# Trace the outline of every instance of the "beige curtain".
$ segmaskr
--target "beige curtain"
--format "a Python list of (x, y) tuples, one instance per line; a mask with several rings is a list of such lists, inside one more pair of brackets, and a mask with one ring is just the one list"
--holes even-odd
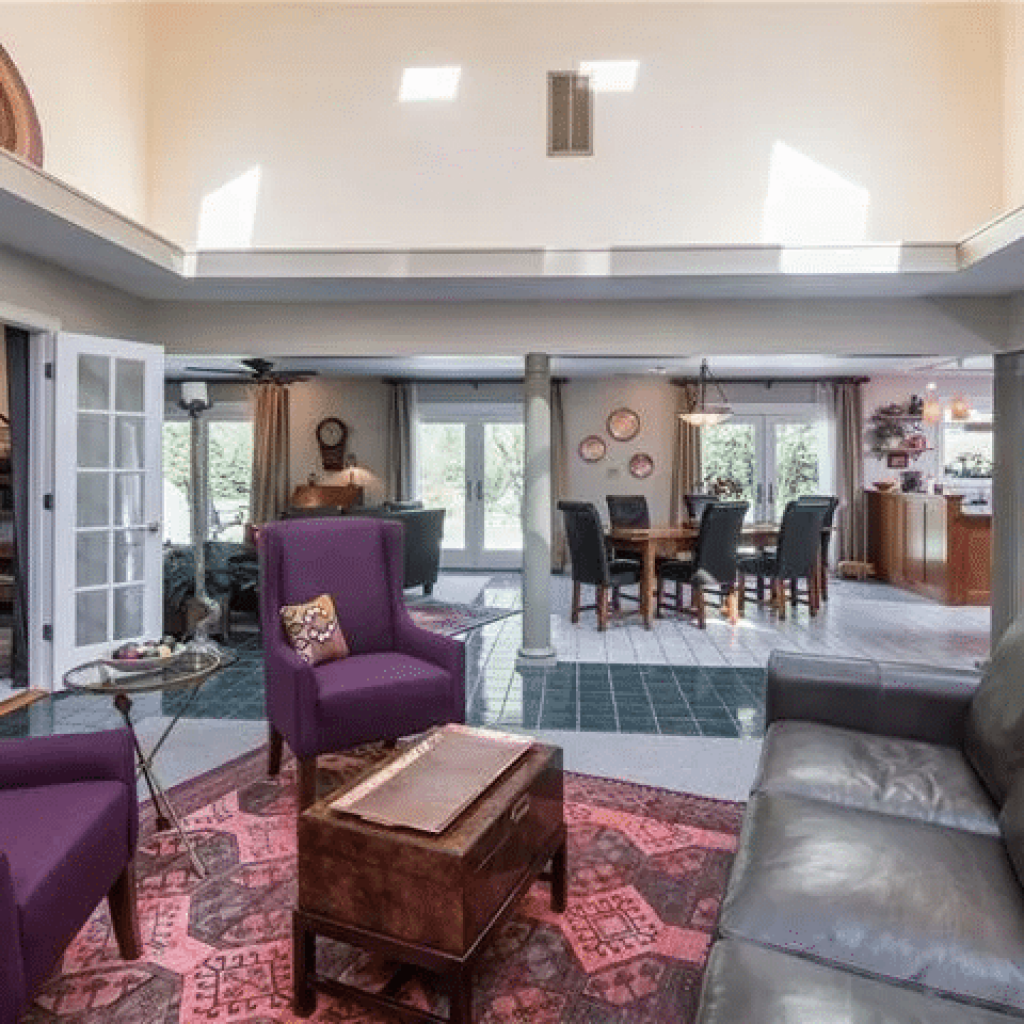
[(407, 381), (388, 381), (388, 411), (386, 445), (386, 486), (389, 500), (406, 501), (415, 497), (414, 463), (415, 425), (416, 414), (415, 405), (415, 385)]
[(696, 493), (702, 490), (700, 429), (679, 418), (678, 414), (690, 407), (691, 388), (697, 386), (697, 382), (685, 382), (677, 386), (677, 411), (675, 426), (670, 505), (670, 522), (675, 525), (688, 517), (684, 497), (688, 493)]
[(253, 456), (251, 518), (253, 524), (258, 525), (281, 518), (288, 506), (290, 490), (289, 427), (289, 394), (287, 385), (275, 380), (265, 380), (254, 383)]
[(865, 561), (867, 556), (867, 522), (863, 478), (863, 422), (861, 381), (849, 380), (833, 384), (832, 407), (836, 438), (835, 492), (839, 500), (836, 516), (836, 542), (833, 549), (838, 560)]
[(564, 529), (563, 514), (557, 510), (557, 502), (568, 497), (568, 455), (564, 412), (563, 381), (554, 378), (551, 382), (551, 480), (552, 502), (552, 570), (560, 572), (565, 569), (568, 559), (567, 544)]

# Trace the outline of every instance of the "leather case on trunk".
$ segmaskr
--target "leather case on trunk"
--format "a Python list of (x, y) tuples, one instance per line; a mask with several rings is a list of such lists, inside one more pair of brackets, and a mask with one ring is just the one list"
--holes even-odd
[(553, 852), (553, 840), (563, 823), (562, 751), (538, 744), (488, 789), (441, 835), (434, 836), (405, 829), (383, 827), (330, 810), (329, 804), (342, 792), (338, 790), (300, 814), (298, 825), (298, 909), (334, 921), (460, 956), (465, 954), (536, 859)]

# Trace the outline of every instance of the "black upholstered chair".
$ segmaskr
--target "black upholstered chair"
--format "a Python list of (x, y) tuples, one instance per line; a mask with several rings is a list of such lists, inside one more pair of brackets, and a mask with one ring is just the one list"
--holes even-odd
[(746, 576), (757, 576), (757, 597), (759, 602), (764, 599), (764, 582), (769, 582), (771, 604), (776, 608), (780, 619), (784, 619), (786, 612), (786, 585), (788, 581), (793, 589), (793, 603), (795, 608), (800, 580), (807, 581), (807, 601), (812, 617), (820, 608), (820, 592), (818, 567), (821, 554), (821, 533), (828, 510), (827, 504), (804, 502), (793, 500), (787, 504), (783, 515), (777, 546), (774, 552), (765, 552), (738, 560), (740, 610), (742, 610), (746, 594)]
[(723, 605), (733, 623), (737, 620), (737, 603), (735, 593), (737, 570), (737, 552), (744, 519), (750, 503), (742, 501), (726, 502), (712, 501), (704, 508), (693, 558), (689, 561), (668, 560), (658, 567), (657, 614), (661, 616), (663, 605), (662, 596), (665, 582), (676, 583), (675, 608), (682, 611), (681, 595), (683, 584), (691, 587), (691, 605), (688, 610), (696, 617), (698, 626), (702, 629), (706, 627), (706, 590), (715, 587), (720, 589)]
[(826, 516), (822, 526), (820, 559), (819, 566), (820, 570), (819, 583), (821, 600), (828, 600), (828, 571), (830, 546), (835, 513), (839, 503), (839, 497), (832, 495), (811, 495), (796, 499), (802, 503), (823, 504), (827, 506)]
[[(580, 611), (585, 610), (581, 605), (581, 585), (586, 584), (595, 587), (595, 604), (586, 608), (596, 607), (599, 630), (605, 630), (609, 617), (609, 597), (618, 606), (620, 587), (640, 584), (642, 573), (640, 561), (630, 559), (609, 558), (603, 527), (596, 507), (590, 502), (560, 501), (557, 507), (563, 514), (570, 555), (573, 589), (571, 622), (578, 623)], [(620, 595), (639, 601), (639, 596), (624, 594)]]
[(642, 495), (607, 495), (606, 499), (611, 526), (647, 528), (651, 525), (648, 505), (646, 497)]
[(700, 493), (684, 494), (684, 499), (690, 519), (700, 522), (705, 508), (716, 501), (715, 495)]

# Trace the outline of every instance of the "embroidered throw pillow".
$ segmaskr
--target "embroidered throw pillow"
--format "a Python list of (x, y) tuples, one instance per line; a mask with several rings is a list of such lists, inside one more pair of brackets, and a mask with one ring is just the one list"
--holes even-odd
[(280, 611), (283, 627), (290, 644), (304, 661), (311, 665), (346, 657), (349, 653), (346, 640), (338, 622), (334, 601), (329, 594), (323, 594), (304, 604), (283, 606)]

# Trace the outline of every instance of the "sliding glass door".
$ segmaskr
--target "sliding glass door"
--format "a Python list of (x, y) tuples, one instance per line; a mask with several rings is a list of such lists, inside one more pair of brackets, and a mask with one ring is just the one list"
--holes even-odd
[(828, 422), (816, 411), (805, 413), (741, 415), (702, 432), (702, 473), (706, 484), (723, 477), (738, 486), (742, 499), (750, 502), (749, 521), (778, 521), (788, 501), (804, 495), (830, 493), (832, 485)]
[(418, 493), (427, 505), (446, 508), (442, 553), (443, 565), (448, 568), (519, 568), (523, 547), (521, 517), (523, 490), (524, 438), (521, 406), (510, 404), (450, 407), (435, 403), (421, 408), (417, 426)]

